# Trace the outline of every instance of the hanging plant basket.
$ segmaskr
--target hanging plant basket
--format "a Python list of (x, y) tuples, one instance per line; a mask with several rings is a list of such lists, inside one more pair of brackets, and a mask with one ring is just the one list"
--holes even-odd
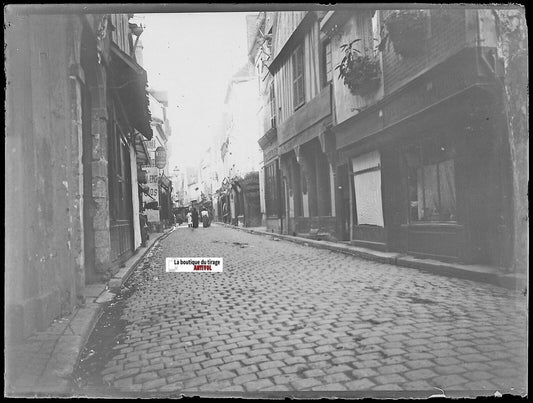
[(413, 10), (400, 10), (392, 12), (385, 20), (385, 24), (387, 31), (388, 38), (392, 43), (396, 53), (404, 57), (409, 57), (417, 55), (421, 53), (424, 47), (424, 43), (426, 34), (426, 17), (422, 12)]
[(334, 68), (339, 70), (339, 78), (342, 78), (344, 83), (350, 90), (353, 95), (366, 95), (376, 90), (379, 86), (381, 75), (379, 60), (373, 57), (361, 55), (359, 51), (352, 46), (361, 39), (356, 39), (348, 44), (342, 45), (341, 49), (346, 53), (339, 64)]

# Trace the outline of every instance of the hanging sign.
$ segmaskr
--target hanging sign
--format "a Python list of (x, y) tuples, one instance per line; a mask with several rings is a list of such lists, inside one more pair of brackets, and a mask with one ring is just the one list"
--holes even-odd
[(167, 155), (166, 154), (166, 150), (164, 147), (160, 146), (155, 151), (155, 164), (157, 168), (162, 169), (165, 167), (166, 163), (166, 159)]
[[(147, 194), (143, 194), (143, 204), (153, 203), (155, 202), (158, 206), (159, 200), (159, 186), (158, 184), (159, 180), (158, 169), (155, 167), (147, 166), (143, 166), (142, 169), (146, 174), (147, 184), (146, 182)], [(159, 210), (153, 210), (147, 208), (146, 213), (148, 216), (148, 221), (150, 222), (159, 221)]]

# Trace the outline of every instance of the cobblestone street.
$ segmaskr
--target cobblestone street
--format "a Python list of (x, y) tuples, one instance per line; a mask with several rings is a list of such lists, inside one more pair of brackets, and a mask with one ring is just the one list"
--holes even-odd
[[(526, 392), (527, 369), (525, 296), (493, 285), (435, 275), (287, 242), (215, 225), (206, 229), (178, 228), (151, 250), (129, 280), (138, 284), (126, 302), (122, 318), (127, 322), (122, 342), (114, 347), (114, 354), (100, 374), (108, 392), (120, 393), (139, 392), (157, 396), (171, 392), (197, 395), (219, 392), (254, 394), (258, 392), (278, 392), (319, 391), (325, 395), (343, 391), (372, 397), (383, 391), (407, 394), (423, 391), (422, 396), (455, 392), (464, 395), (504, 393), (521, 394)], [(223, 273), (165, 273), (165, 257), (224, 257)]]

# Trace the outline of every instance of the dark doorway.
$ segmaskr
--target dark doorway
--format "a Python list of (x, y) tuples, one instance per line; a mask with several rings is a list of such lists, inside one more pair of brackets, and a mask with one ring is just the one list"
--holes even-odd
[(350, 193), (348, 165), (342, 165), (337, 168), (337, 198), (336, 196), (337, 204), (337, 214), (339, 229), (338, 233), (339, 233), (342, 241), (350, 241)]

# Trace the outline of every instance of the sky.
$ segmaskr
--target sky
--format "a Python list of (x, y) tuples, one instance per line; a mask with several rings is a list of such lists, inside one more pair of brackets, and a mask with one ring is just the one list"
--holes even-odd
[(246, 15), (251, 13), (184, 13), (180, 14), (148, 14), (136, 15), (136, 20), (146, 26), (140, 38), (143, 46), (143, 66), (147, 72), (149, 88), (168, 92), (169, 103), (167, 113), (172, 132), (169, 142), (172, 154), (169, 159), (171, 170), (177, 165), (181, 167), (197, 164), (214, 133), (214, 128), (222, 115), (224, 98), (229, 80), (247, 61)]

